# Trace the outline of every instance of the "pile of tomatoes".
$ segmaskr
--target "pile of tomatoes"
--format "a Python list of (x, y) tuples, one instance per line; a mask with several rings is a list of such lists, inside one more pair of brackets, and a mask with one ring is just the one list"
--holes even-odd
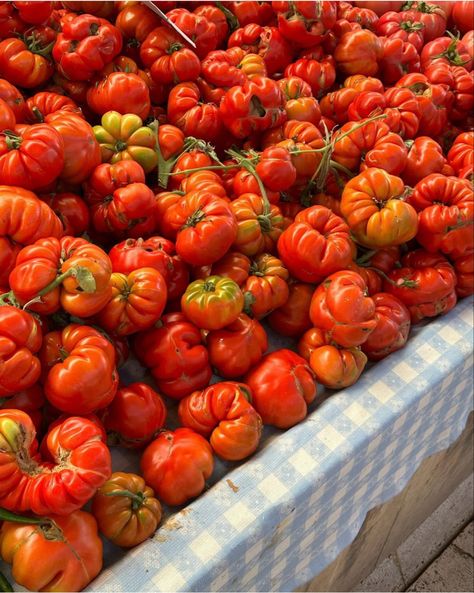
[[(473, 3), (294, 1), (154, 2), (196, 44), (193, 48), (145, 5), (132, 1), (0, 1), (0, 521), (0, 553), (17, 583), (35, 591), (80, 591), (102, 568), (102, 535), (118, 546), (133, 547), (152, 535), (160, 524), (163, 504), (181, 506), (201, 493), (213, 472), (215, 456), (238, 463), (257, 450), (265, 424), (286, 430), (304, 419), (317, 394), (317, 383), (334, 390), (354, 385), (369, 361), (377, 361), (406, 345), (411, 325), (445, 313), (474, 291)], [(129, 448), (139, 461), (141, 477), (112, 466), (111, 446)], [(119, 369), (130, 361), (147, 371), (148, 382), (122, 383)], [(294, 348), (269, 352), (269, 331), (294, 340)], [(167, 412), (177, 409), (180, 427), (171, 431)], [(0, 572), (0, 591), (9, 588)]]

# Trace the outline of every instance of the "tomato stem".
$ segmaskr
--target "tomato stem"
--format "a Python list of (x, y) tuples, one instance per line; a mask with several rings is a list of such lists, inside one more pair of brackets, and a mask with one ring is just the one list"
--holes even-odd
[(48, 518), (34, 517), (30, 517), (13, 513), (5, 509), (0, 508), (0, 520), (18, 523), (34, 525), (51, 525), (52, 521)]
[(145, 495), (141, 492), (134, 493), (128, 490), (116, 490), (116, 491), (104, 493), (100, 493), (106, 496), (119, 496), (123, 497), (130, 498), (132, 502), (132, 510), (138, 510), (144, 504), (146, 499)]

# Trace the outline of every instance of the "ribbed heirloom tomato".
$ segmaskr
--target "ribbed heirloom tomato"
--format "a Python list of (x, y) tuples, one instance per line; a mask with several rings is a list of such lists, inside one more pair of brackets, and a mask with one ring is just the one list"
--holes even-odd
[(38, 457), (38, 444), (35, 437), (36, 431), (30, 417), (24, 412), (17, 410), (0, 410), (0, 465), (2, 472), (2, 481), (0, 485), (0, 503), (2, 507), (17, 512), (30, 511), (40, 516), (47, 516), (51, 514), (67, 515), (83, 506), (111, 474), (111, 463), (110, 452), (101, 438), (100, 429), (93, 423), (85, 418), (69, 417), (51, 430), (47, 438), (47, 450), (53, 462), (43, 461)]
[(156, 530), (161, 521), (162, 513), (161, 504), (154, 496), (153, 490), (145, 484), (143, 478), (135, 474), (120, 472), (115, 472), (110, 477), (99, 489), (92, 502), (92, 512), (98, 524), (99, 530), (111, 541), (119, 546), (128, 548), (139, 544), (152, 535)]
[(330, 339), (334, 341), (339, 345), (348, 348), (361, 345), (376, 327), (375, 310), (375, 304), (371, 297), (367, 296), (367, 287), (362, 277), (357, 273), (350, 271), (341, 271), (333, 274), (324, 280), (315, 291), (310, 305), (310, 317), (313, 324), (328, 333)]
[(263, 422), (280, 428), (288, 428), (296, 424), (305, 418), (308, 410), (307, 406), (314, 401), (317, 391), (314, 373), (304, 359), (291, 350), (281, 349), (267, 355), (245, 376), (244, 381), (251, 388), (253, 405), (262, 418)]
[(251, 404), (252, 400), (250, 388), (241, 383), (227, 382), (221, 382), (202, 391), (197, 391), (180, 401), (178, 413), (182, 425), (192, 429), (203, 436), (210, 438), (210, 443), (215, 453), (225, 460), (235, 461), (244, 459), (253, 453), (258, 446), (262, 430), (262, 420)]
[(39, 524), (24, 524), (5, 521), (0, 530), (0, 554), (3, 560), (12, 566), (12, 574), (17, 583), (33, 591), (80, 591), (90, 583), (99, 573), (102, 567), (102, 542), (97, 532), (97, 523), (92, 515), (83, 511), (76, 511), (66, 516), (58, 516), (52, 515)]
[(71, 324), (63, 330), (50, 332), (45, 335), (41, 352), (41, 360), (43, 369), (45, 394), (49, 402), (60, 410), (72, 414), (86, 414), (102, 408), (109, 404), (114, 397), (118, 386), (118, 377), (115, 365), (116, 354), (113, 344), (93, 327), (76, 324)]
[(268, 347), (268, 337), (263, 327), (256, 319), (252, 319), (242, 312), (236, 320), (222, 329), (210, 331), (206, 338), (206, 345), (208, 350), (210, 363), (220, 376), (227, 378), (236, 378), (242, 376), (260, 360)]
[(415, 209), (405, 199), (405, 187), (402, 179), (377, 168), (370, 168), (349, 181), (344, 188), (341, 201), (341, 211), (357, 241), (366, 247), (377, 248), (399, 245), (415, 237), (418, 227), (418, 221)]

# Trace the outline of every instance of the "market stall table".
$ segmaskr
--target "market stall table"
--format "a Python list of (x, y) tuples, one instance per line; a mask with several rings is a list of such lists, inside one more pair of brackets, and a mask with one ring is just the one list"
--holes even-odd
[(355, 386), (318, 400), (305, 422), (285, 432), (271, 431), (256, 456), (238, 466), (218, 464), (212, 488), (180, 512), (170, 515), (152, 539), (130, 551), (106, 550), (106, 568), (87, 590), (94, 591), (182, 591), (291, 590), (302, 585), (319, 573), (355, 538), (369, 510), (392, 497), (403, 489), (423, 459), (453, 443), (464, 427), (473, 403), (472, 354), (472, 298), (467, 298), (447, 315), (414, 330), (406, 347), (370, 368)]

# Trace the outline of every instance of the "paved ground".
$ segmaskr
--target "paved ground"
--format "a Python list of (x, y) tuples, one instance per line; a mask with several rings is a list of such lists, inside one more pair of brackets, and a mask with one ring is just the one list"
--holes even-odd
[(356, 591), (427, 591), (440, 592), (457, 591), (474, 592), (474, 529), (472, 520), (474, 512), (474, 482), (471, 474), (457, 489), (398, 549), (395, 554), (385, 560), (357, 587)]

